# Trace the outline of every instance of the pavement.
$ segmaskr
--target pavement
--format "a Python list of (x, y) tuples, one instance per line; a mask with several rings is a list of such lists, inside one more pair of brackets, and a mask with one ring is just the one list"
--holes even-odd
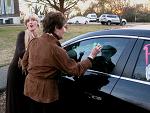
[(1, 67), (0, 70), (0, 93), (5, 90), (7, 81), (7, 74), (8, 66), (3, 66), (5, 67)]

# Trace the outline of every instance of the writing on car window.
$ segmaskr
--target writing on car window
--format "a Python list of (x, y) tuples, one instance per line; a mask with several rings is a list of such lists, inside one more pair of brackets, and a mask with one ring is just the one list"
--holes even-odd
[(150, 80), (150, 66), (149, 62), (150, 48), (150, 44), (146, 44), (146, 46), (145, 44), (143, 49), (145, 50), (145, 57), (146, 69), (145, 68), (146, 72), (146, 79), (149, 80)]

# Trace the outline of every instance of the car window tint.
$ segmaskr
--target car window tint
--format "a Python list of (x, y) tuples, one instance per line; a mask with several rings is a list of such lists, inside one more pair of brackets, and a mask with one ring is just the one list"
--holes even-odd
[(133, 78), (140, 80), (146, 81), (150, 81), (150, 41), (145, 41), (145, 43), (144, 43), (139, 56), (135, 69), (133, 74)]
[(111, 18), (113, 16), (110, 15), (106, 16)]
[(98, 71), (106, 72), (107, 73), (111, 73), (111, 72), (115, 66), (120, 57), (120, 56), (124, 49), (128, 41), (128, 39), (118, 38), (98, 38), (96, 39), (91, 39), (80, 42), (75, 43), (71, 45), (66, 48), (65, 48), (68, 52), (69, 56), (73, 58), (77, 61), (80, 61), (86, 58), (90, 53), (92, 48), (97, 44), (101, 44), (103, 47), (102, 52), (98, 54), (96, 58), (94, 59), (93, 63), (93, 67), (91, 69)]

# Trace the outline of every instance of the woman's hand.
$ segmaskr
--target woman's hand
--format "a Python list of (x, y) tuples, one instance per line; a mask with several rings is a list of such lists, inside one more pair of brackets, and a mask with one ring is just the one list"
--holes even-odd
[(90, 55), (88, 57), (92, 59), (94, 59), (97, 55), (97, 54), (101, 52), (102, 46), (98, 44), (97, 46), (96, 44), (96, 48), (95, 46), (91, 51)]

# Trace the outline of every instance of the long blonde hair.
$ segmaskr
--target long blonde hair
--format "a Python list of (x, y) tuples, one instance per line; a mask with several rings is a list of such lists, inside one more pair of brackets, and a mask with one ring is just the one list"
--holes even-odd
[(24, 23), (27, 28), (27, 23), (29, 20), (30, 19), (36, 20), (38, 22), (38, 26), (34, 32), (29, 31), (28, 28), (25, 30), (25, 49), (27, 49), (29, 42), (34, 38), (38, 38), (40, 35), (41, 34), (40, 29), (40, 24), (38, 16), (35, 14), (29, 14), (31, 15), (26, 15), (24, 18)]

